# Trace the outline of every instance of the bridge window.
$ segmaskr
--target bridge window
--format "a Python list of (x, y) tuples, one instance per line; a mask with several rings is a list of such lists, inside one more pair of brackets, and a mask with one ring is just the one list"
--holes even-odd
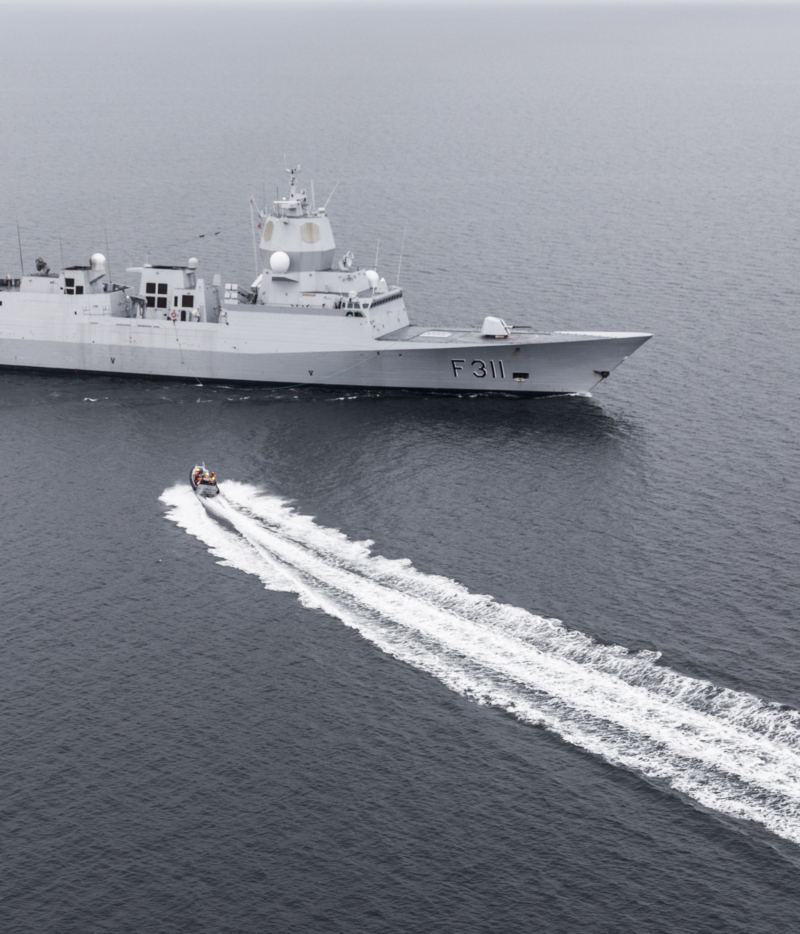
[(194, 296), (190, 294), (184, 294), (182, 297), (182, 308), (193, 308), (193, 302)]

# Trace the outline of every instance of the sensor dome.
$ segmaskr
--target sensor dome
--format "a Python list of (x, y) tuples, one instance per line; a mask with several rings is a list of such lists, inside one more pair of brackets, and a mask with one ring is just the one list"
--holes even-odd
[(282, 275), (288, 271), (290, 264), (290, 258), (287, 253), (280, 251), (275, 251), (270, 258), (270, 267), (273, 273), (277, 275)]

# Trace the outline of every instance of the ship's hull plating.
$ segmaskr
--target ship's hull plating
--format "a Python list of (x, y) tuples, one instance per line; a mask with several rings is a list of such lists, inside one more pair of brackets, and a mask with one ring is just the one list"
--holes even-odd
[(507, 392), (529, 394), (579, 393), (588, 391), (650, 337), (644, 334), (585, 334), (545, 335), (541, 338), (514, 337), (508, 340), (464, 341), (463, 333), (455, 332), (456, 340), (432, 342), (372, 338), (362, 322), (348, 323), (350, 333), (321, 333), (308, 317), (291, 323), (303, 329), (296, 334), (272, 316), (239, 313), (232, 325), (153, 323), (107, 316), (73, 319), (48, 308), (49, 314), (0, 318), (0, 366), (222, 382), (338, 386), (468, 392)]

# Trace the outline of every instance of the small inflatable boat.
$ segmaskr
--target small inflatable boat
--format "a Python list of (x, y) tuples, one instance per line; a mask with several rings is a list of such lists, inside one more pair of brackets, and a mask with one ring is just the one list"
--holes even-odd
[(201, 497), (213, 497), (219, 494), (220, 491), (216, 481), (216, 475), (206, 469), (205, 464), (201, 465), (196, 465), (190, 473), (190, 482), (196, 494)]

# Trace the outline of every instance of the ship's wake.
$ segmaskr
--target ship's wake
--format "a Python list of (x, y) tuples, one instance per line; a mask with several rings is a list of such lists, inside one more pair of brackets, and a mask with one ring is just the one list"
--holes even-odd
[(222, 563), (259, 577), (267, 589), (295, 592), (304, 605), (321, 609), (359, 632), (383, 651), (434, 676), (453, 689), (480, 702), (499, 706), (526, 722), (545, 726), (571, 744), (684, 794), (705, 807), (732, 817), (755, 821), (784, 838), (800, 845), (800, 715), (796, 711), (680, 674), (658, 663), (657, 653), (599, 644), (580, 632), (568, 631), (557, 621), (471, 593), (452, 580), (419, 572), (406, 560), (390, 560), (370, 553), (371, 542), (357, 542), (300, 514), (278, 497), (265, 495), (253, 486), (226, 481), (223, 495), (202, 506), (188, 486), (172, 487), (162, 495), (170, 519), (203, 542)]

